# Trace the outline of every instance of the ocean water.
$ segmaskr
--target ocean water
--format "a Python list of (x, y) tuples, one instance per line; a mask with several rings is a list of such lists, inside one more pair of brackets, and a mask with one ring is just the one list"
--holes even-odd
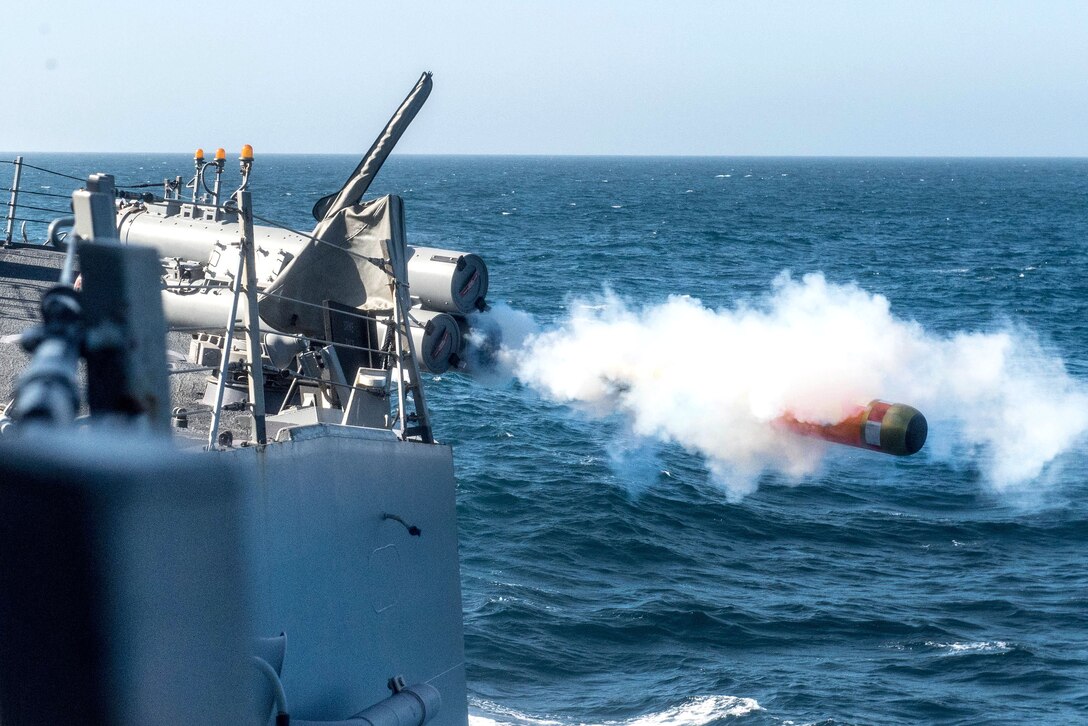
[[(512, 340), (504, 371), (480, 379), (452, 373), (432, 379), (427, 390), (437, 437), (455, 449), (470, 714), (474, 725), (1088, 723), (1088, 462), (1084, 437), (1088, 378), (1088, 160), (685, 158), (393, 157), (371, 191), (405, 197), (409, 243), (474, 251), (488, 262), (495, 311), (538, 334), (521, 345)], [(924, 451), (907, 459), (812, 443), (800, 448), (764, 428), (777, 400), (794, 392), (870, 391), (852, 366), (880, 361), (881, 395), (911, 393), (930, 406), (930, 439)], [(339, 186), (358, 159), (345, 156), (257, 156), (253, 182), (257, 214), (309, 229), (311, 203)], [(27, 161), (77, 174), (100, 168), (133, 185), (189, 170), (185, 155), (39, 155)], [(40, 189), (70, 190), (67, 179), (27, 174)]]

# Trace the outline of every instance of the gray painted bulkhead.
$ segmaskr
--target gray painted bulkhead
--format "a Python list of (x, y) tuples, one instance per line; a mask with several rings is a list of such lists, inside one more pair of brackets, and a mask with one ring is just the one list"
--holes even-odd
[[(344, 719), (391, 695), (386, 683), (398, 675), (409, 685), (426, 681), (442, 693), (442, 706), (430, 724), (466, 725), (464, 652), (452, 451), (448, 446), (397, 440), (389, 431), (321, 424), (292, 429), (290, 440), (269, 444), (262, 452), (250, 446), (221, 453), (255, 475), (251, 511), (254, 635), (266, 637), (286, 633), (287, 644), (282, 678), (293, 719)], [(384, 514), (394, 515), (422, 532), (412, 537), (406, 525)]]

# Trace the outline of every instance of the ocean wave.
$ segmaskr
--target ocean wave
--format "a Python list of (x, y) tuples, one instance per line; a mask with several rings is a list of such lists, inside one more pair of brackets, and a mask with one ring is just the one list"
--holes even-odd
[(728, 718), (738, 718), (763, 709), (755, 699), (723, 695), (692, 697), (677, 705), (660, 711), (626, 719), (585, 722), (526, 714), (490, 701), (474, 700), (470, 703), (470, 709), (478, 712), (469, 715), (470, 726), (702, 726)]
[(927, 641), (925, 646), (945, 651), (948, 655), (971, 654), (1006, 653), (1012, 651), (1012, 646), (1005, 641), (995, 641), (961, 642), (943, 643)]

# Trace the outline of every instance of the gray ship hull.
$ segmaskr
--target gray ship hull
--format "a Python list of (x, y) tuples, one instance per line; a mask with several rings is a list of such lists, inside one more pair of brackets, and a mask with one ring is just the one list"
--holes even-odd
[[(353, 427), (320, 425), (291, 429), (290, 440), (271, 444), (261, 453), (251, 446), (218, 454), (257, 474), (252, 484), (254, 624), (259, 636), (287, 635), (286, 657), (281, 675), (294, 717), (320, 719), (345, 718), (391, 695), (386, 685), (393, 676), (402, 676), (407, 684), (428, 683), (442, 693), (442, 707), (429, 724), (466, 724), (467, 714), (452, 452), (448, 446), (398, 441), (391, 432)], [(419, 528), (414, 537), (408, 527)]]

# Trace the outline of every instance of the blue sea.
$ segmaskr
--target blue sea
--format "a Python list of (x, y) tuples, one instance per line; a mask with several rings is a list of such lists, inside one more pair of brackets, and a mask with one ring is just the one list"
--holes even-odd
[[(1044, 451), (1075, 418), (1035, 404), (1044, 397), (1076, 403), (1088, 388), (1088, 159), (965, 159), (392, 157), (371, 190), (405, 198), (409, 243), (477, 252), (490, 267), (489, 302), (531, 318), (538, 331), (568, 331), (574, 308), (619, 299), (634, 318), (681, 296), (713, 319), (772, 309), (783, 279), (818, 283), (885, 304), (896, 326), (935, 348), (952, 339), (1030, 341), (1027, 369), (1001, 381), (1004, 418), (1029, 421), (1023, 437), (1006, 434), (987, 397), (976, 392), (948, 423), (934, 417), (926, 450), (906, 459), (836, 447), (800, 474), (758, 464), (753, 470), (715, 466), (713, 443), (693, 444), (704, 432), (631, 435), (631, 410), (581, 406), (515, 376), (478, 379), (451, 372), (429, 381), (428, 393), (437, 439), (455, 446), (467, 669), (472, 723), (535, 726), (733, 724), (1088, 723), (1088, 458), (1080, 432)], [(309, 230), (312, 202), (339, 187), (358, 160), (348, 156), (258, 156), (252, 178), (257, 214)], [(697, 331), (678, 329), (641, 340), (650, 361), (682, 364), (693, 411), (735, 382), (728, 359)], [(26, 161), (79, 175), (99, 168), (132, 185), (190, 171), (187, 155), (29, 155)], [(1011, 481), (993, 475), (994, 449), (1028, 443), (1010, 462), (1042, 454), (1037, 472)], [(976, 380), (985, 358), (941, 364), (942, 381)], [(68, 191), (71, 181), (27, 172), (36, 188)], [(813, 362), (800, 356), (777, 363), (788, 378)], [(751, 353), (742, 337), (736, 354)]]

